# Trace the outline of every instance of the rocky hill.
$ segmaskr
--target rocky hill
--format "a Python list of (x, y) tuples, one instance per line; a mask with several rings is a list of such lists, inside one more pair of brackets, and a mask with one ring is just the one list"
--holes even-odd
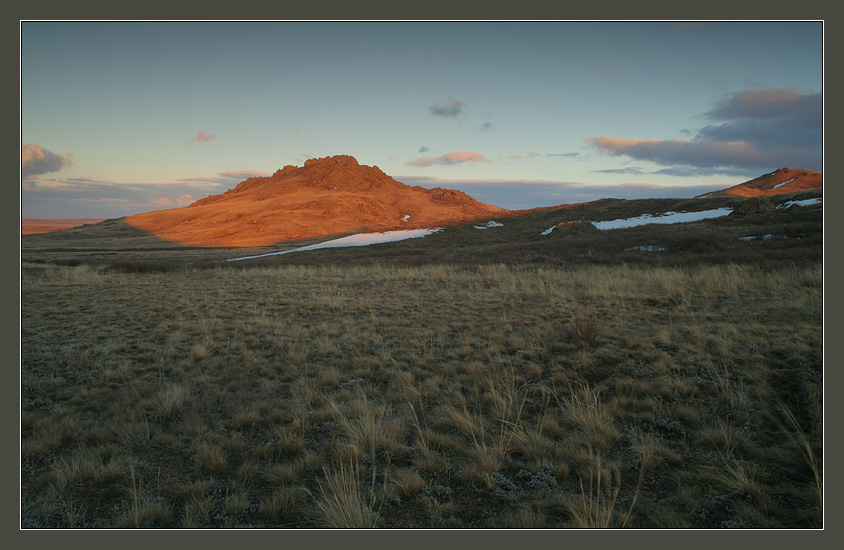
[(342, 155), (308, 160), (302, 167), (286, 166), (268, 177), (251, 177), (227, 192), (202, 199), (186, 207), (149, 212), (124, 218), (129, 225), (174, 242), (205, 247), (261, 247), (284, 241), (370, 230), (409, 229), (448, 225), (506, 214), (508, 210), (480, 202), (460, 191), (439, 188), (433, 189), (405, 185), (395, 180), (376, 167), (361, 165), (351, 156)]

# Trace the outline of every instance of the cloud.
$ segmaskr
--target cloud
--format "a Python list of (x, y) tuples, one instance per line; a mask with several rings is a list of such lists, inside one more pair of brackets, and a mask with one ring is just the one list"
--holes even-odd
[(430, 148), (426, 146), (423, 146), (419, 148), (418, 153), (422, 153), (426, 152), (430, 150)]
[(222, 186), (235, 185), (251, 177), (264, 177), (270, 175), (264, 172), (245, 170), (233, 171), (220, 172), (215, 176), (203, 176), (179, 179), (178, 182), (188, 184), (202, 186)]
[(186, 141), (186, 146), (189, 146), (195, 143), (201, 143), (210, 141), (216, 139), (216, 137), (214, 134), (206, 133), (200, 130), (197, 135), (187, 142)]
[(449, 97), (445, 100), (430, 106), (429, 109), (432, 115), (445, 118), (454, 118), (461, 114), (465, 103), (461, 102), (453, 97)]
[(22, 144), (21, 151), (21, 174), (22, 178), (28, 178), (47, 173), (56, 172), (65, 167), (72, 165), (72, 153), (67, 153), (60, 155), (52, 152), (34, 143)]
[(674, 173), (685, 175), (748, 173), (785, 166), (816, 170), (823, 170), (823, 93), (802, 94), (790, 89), (773, 89), (751, 88), (741, 92), (729, 94), (715, 101), (711, 110), (703, 114), (703, 118), (713, 122), (697, 130), (691, 140), (629, 139), (605, 136), (584, 138), (586, 143), (606, 154), (653, 162), (668, 167)]
[(500, 180), (488, 179), (466, 180), (451, 180), (429, 177), (397, 176), (397, 180), (408, 185), (416, 185), (428, 188), (442, 187), (463, 191), (479, 201), (514, 210), (588, 202), (608, 198), (624, 199), (665, 198), (690, 198), (731, 186), (733, 183), (706, 185), (667, 186), (643, 183), (630, 183), (618, 185), (593, 185), (577, 182), (538, 180)]
[(166, 197), (159, 197), (150, 199), (149, 203), (158, 206), (170, 206), (181, 207), (190, 205), (195, 201), (191, 195), (187, 194), (183, 194), (173, 199)]
[(615, 174), (630, 175), (639, 175), (645, 172), (642, 168), (638, 167), (627, 167), (629, 168), (611, 169), (596, 170), (592, 172), (601, 173)]
[(162, 182), (119, 182), (86, 178), (52, 178), (43, 180), (36, 186), (24, 186), (21, 191), (22, 217), (115, 218), (160, 209), (186, 206), (201, 198), (224, 191), (249, 177), (269, 175), (263, 172), (247, 170), (220, 172), (213, 176), (202, 176)]
[(417, 159), (409, 161), (407, 164), (411, 166), (425, 167), (435, 165), (449, 165), (462, 164), (468, 162), (474, 163), (481, 162), (489, 162), (484, 156), (475, 152), (452, 152), (445, 155), (437, 157), (421, 157)]
[(490, 132), (494, 129), (495, 123), (491, 122), (486, 122), (482, 124), (475, 127), (476, 130), (482, 132)]

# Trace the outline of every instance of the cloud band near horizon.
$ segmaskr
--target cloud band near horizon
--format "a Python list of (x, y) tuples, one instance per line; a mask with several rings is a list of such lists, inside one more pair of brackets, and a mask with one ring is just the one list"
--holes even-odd
[(713, 123), (698, 129), (692, 140), (674, 139), (632, 139), (608, 136), (588, 137), (583, 141), (603, 153), (668, 166), (671, 174), (681, 176), (696, 176), (706, 174), (733, 172), (737, 169), (748, 170), (765, 170), (786, 166), (821, 171), (823, 164), (823, 93), (802, 94), (790, 89), (771, 89), (751, 88), (740, 92), (729, 94), (714, 102), (712, 109), (702, 115)]

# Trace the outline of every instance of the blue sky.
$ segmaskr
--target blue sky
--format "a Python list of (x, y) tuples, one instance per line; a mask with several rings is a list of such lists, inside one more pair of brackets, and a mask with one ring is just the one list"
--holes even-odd
[(267, 175), (286, 165), (301, 165), (308, 159), (347, 153), (407, 184), (460, 189), (485, 202), (508, 208), (529, 208), (599, 199), (690, 196), (739, 183), (781, 167), (823, 170), (823, 23), (815, 22), (51, 22), (21, 22), (21, 213), (23, 217), (114, 217), (185, 205), (206, 196), (223, 192), (250, 176)]

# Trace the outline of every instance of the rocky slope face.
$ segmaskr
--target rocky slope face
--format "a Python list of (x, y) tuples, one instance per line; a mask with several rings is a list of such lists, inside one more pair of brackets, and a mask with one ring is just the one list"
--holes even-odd
[(722, 193), (748, 197), (766, 196), (822, 188), (822, 174), (811, 170), (791, 169), (785, 167), (754, 179), (713, 194), (713, 195)]
[(171, 241), (197, 246), (216, 247), (261, 247), (284, 241), (362, 231), (405, 229), (440, 226), (498, 216), (510, 211), (480, 202), (460, 191), (407, 186), (395, 180), (376, 167), (361, 165), (353, 157), (342, 155), (309, 160), (301, 167), (287, 166), (268, 177), (249, 178), (227, 192), (202, 199), (187, 207), (149, 212), (124, 218), (132, 226)]

